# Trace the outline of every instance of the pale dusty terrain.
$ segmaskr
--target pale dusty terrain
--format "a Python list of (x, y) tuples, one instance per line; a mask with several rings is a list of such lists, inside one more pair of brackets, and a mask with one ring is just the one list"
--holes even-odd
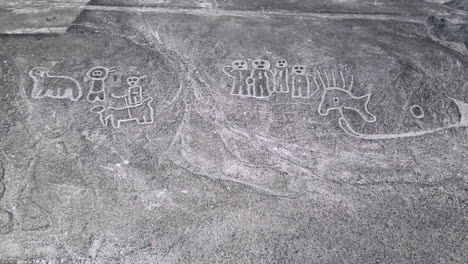
[[(468, 67), (466, 19), (462, 1), (342, 1), (116, 1), (96, 0), (84, 5), (83, 1), (47, 3), (10, 1), (0, 5), (2, 23), (0, 41), (0, 263), (401, 263), (466, 263), (468, 166)], [(46, 13), (31, 12), (36, 4)]]

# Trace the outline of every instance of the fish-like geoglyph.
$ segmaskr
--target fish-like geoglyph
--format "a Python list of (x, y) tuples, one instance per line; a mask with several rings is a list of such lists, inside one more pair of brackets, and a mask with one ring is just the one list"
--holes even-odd
[(323, 88), (321, 99), (318, 108), (318, 113), (324, 116), (328, 115), (333, 110), (338, 110), (341, 114), (344, 109), (352, 110), (356, 112), (367, 122), (374, 122), (377, 120), (376, 116), (369, 111), (368, 106), (371, 97), (371, 93), (361, 96), (354, 96), (351, 91), (353, 87), (354, 77), (351, 76), (351, 81), (348, 87), (346, 87), (346, 79), (341, 70), (339, 74), (342, 83), (342, 87), (338, 87), (335, 71), (328, 73), (325, 70), (322, 75), (318, 70), (317, 73), (317, 78), (313, 78), (316, 85)]
[[(223, 72), (233, 79), (231, 95), (250, 97), (263, 99), (268, 98), (276, 93), (290, 93), (291, 98), (295, 99), (300, 98), (304, 99), (311, 98), (320, 90), (322, 91), (317, 109), (318, 114), (322, 116), (328, 116), (332, 111), (340, 112), (339, 125), (347, 134), (364, 139), (386, 139), (412, 137), (434, 133), (448, 129), (468, 126), (468, 104), (460, 100), (449, 98), (457, 105), (461, 118), (457, 123), (441, 127), (412, 132), (383, 134), (364, 134), (356, 131), (345, 116), (345, 110), (355, 111), (365, 123), (373, 123), (377, 121), (377, 116), (369, 110), (372, 94), (356, 95), (352, 92), (354, 84), (354, 75), (345, 76), (342, 70), (328, 70), (321, 71), (317, 70), (312, 74), (307, 73), (306, 65), (294, 65), (289, 70), (287, 60), (276, 60), (274, 71), (270, 70), (270, 63), (266, 60), (252, 60), (250, 67), (247, 60), (234, 60), (230, 66), (224, 66)], [(424, 119), (426, 116), (424, 108), (418, 104), (414, 104), (407, 108), (415, 119)], [(317, 89), (312, 91), (313, 83)]]
[(441, 127), (425, 130), (411, 132), (392, 134), (363, 134), (358, 132), (353, 128), (348, 120), (344, 116), (341, 111), (341, 116), (339, 119), (339, 124), (342, 129), (347, 133), (355, 137), (362, 138), (360, 139), (374, 140), (393, 139), (404, 138), (421, 136), (431, 134), (449, 129), (456, 128), (468, 127), (468, 103), (452, 98), (449, 98), (457, 105), (460, 115), (460, 120), (453, 124)]

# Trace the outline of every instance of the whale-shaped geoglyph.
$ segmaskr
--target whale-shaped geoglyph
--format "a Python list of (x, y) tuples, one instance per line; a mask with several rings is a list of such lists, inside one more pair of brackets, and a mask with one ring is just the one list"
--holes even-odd
[(455, 128), (468, 127), (468, 103), (455, 99), (451, 98), (457, 106), (460, 114), (460, 120), (456, 123), (449, 125), (441, 127), (425, 130), (411, 132), (391, 134), (365, 134), (357, 132), (351, 125), (349, 121), (345, 117), (342, 111), (340, 111), (341, 115), (339, 119), (339, 124), (342, 129), (347, 133), (353, 136), (358, 138), (372, 140), (393, 139), (413, 137), (421, 136), (435, 133), (449, 129)]

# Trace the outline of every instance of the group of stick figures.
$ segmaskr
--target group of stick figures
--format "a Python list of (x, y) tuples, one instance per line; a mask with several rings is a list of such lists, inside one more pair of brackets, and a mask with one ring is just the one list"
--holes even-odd
[(288, 62), (283, 59), (276, 61), (273, 68), (269, 60), (259, 59), (254, 59), (249, 64), (248, 60), (235, 60), (229, 65), (223, 67), (223, 73), (232, 79), (231, 88), (231, 94), (236, 96), (260, 98), (268, 98), (274, 93), (291, 93), (291, 97), (296, 98), (309, 98), (315, 94), (319, 89), (312, 91), (311, 76), (307, 74), (307, 67), (304, 65), (294, 65), (288, 68)]

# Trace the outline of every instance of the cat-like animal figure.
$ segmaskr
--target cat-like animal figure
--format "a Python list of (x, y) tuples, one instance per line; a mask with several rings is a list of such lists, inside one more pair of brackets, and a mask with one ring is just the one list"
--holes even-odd
[(110, 123), (113, 128), (119, 128), (123, 122), (135, 121), (139, 124), (150, 124), (154, 123), (154, 110), (151, 103), (154, 99), (150, 97), (137, 104), (131, 105), (126, 106), (121, 108), (109, 107), (107, 108), (101, 105), (93, 107), (90, 111), (99, 115), (100, 121), (103, 126), (108, 126), (110, 121)]
[(45, 67), (36, 67), (29, 71), (29, 75), (33, 80), (33, 87), (31, 95), (32, 98), (37, 99), (47, 97), (57, 99), (68, 99), (72, 101), (78, 101), (82, 96), (82, 88), (80, 84), (73, 78), (67, 76), (59, 75), (54, 75), (50, 74), (50, 70)]

